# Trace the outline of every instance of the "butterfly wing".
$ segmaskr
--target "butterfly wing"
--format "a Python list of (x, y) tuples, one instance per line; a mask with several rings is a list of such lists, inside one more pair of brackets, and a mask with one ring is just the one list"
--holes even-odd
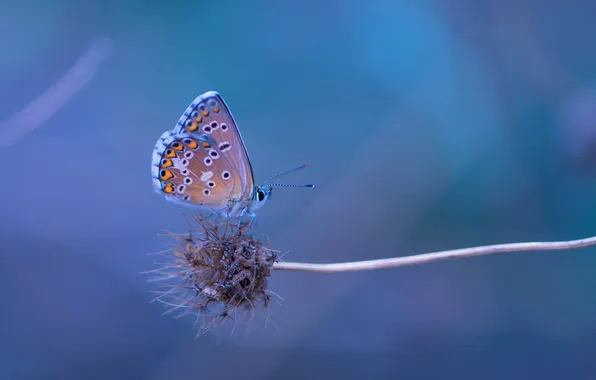
[(179, 120), (174, 130), (164, 133), (156, 145), (153, 156), (153, 183), (156, 190), (165, 194), (168, 200), (188, 205), (207, 206), (211, 208), (221, 208), (234, 203), (238, 204), (249, 201), (252, 197), (254, 182), (252, 169), (242, 137), (229, 109), (219, 94), (211, 91), (198, 96), (191, 104)]
[(250, 198), (253, 192), (254, 180), (253, 172), (245, 145), (237, 125), (229, 109), (219, 94), (214, 91), (208, 91), (198, 96), (191, 104), (179, 120), (174, 131), (178, 133), (183, 132), (206, 136), (214, 145), (211, 149), (216, 150), (218, 157), (212, 150), (210, 154), (226, 163), (225, 168), (231, 173), (234, 186), (233, 193), (241, 193), (245, 197)]
[(154, 188), (165, 195), (168, 200), (187, 205), (204, 206), (215, 209), (223, 208), (227, 205), (229, 200), (240, 195), (234, 193), (234, 185), (231, 179), (231, 173), (225, 169), (225, 164), (221, 161), (209, 156), (212, 144), (204, 139), (191, 134), (183, 133), (176, 133), (169, 131), (162, 135), (154, 150), (152, 172)]

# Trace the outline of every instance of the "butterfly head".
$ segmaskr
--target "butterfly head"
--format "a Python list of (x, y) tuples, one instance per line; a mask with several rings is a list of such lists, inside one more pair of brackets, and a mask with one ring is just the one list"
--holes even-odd
[(272, 193), (272, 187), (270, 186), (256, 186), (255, 188), (254, 195), (253, 199), (254, 205), (253, 209), (258, 208), (265, 204), (269, 200)]

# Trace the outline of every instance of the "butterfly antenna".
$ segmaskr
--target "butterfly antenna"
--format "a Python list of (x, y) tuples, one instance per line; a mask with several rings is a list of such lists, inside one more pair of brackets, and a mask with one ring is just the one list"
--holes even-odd
[(312, 184), (301, 185), (289, 184), (271, 184), (269, 185), (265, 186), (269, 188), (278, 187), (285, 187), (304, 188), (313, 188), (316, 186)]
[[(263, 185), (271, 180), (290, 173), (298, 170), (303, 169), (309, 166), (308, 162), (299, 166), (281, 173), (275, 175), (269, 178), (260, 185)], [(315, 187), (313, 186), (307, 185), (309, 186), (298, 186), (301, 187)], [(273, 186), (275, 185), (271, 185), (269, 186)]]

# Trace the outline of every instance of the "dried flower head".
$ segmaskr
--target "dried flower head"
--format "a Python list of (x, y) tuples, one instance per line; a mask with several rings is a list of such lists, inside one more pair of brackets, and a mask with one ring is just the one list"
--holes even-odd
[(153, 300), (164, 303), (168, 309), (164, 314), (178, 312), (176, 319), (189, 314), (197, 315), (197, 322), (202, 318), (202, 324), (199, 334), (206, 332), (216, 324), (230, 318), (234, 319), (238, 312), (247, 311), (252, 312), (258, 307), (269, 308), (272, 292), (268, 290), (268, 278), (271, 274), (273, 265), (278, 259), (277, 253), (264, 245), (262, 241), (254, 238), (247, 226), (239, 226), (233, 222), (219, 220), (217, 223), (196, 217), (188, 235), (168, 234), (176, 239), (175, 248), (159, 254), (167, 257), (168, 261), (160, 269), (144, 272), (159, 275), (149, 280), (158, 283), (162, 290), (155, 291), (157, 297)]

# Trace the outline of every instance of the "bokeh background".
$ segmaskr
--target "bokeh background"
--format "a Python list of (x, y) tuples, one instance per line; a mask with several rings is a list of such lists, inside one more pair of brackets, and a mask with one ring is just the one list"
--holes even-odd
[(589, 0), (550, 2), (535, 0), (339, 1), (132, 1), (3, 0), (0, 5), (0, 157), (4, 164), (0, 189), (0, 379), (314, 379), (325, 378), (464, 379), (596, 379), (596, 248), (567, 252), (517, 253), (372, 272), (337, 274), (275, 273), (270, 288), (285, 299), (270, 310), (272, 322), (265, 327), (266, 313), (260, 312), (249, 324), (240, 319), (233, 334), (229, 326), (195, 340), (194, 317), (177, 320), (162, 315), (163, 306), (150, 302), (153, 287), (140, 272), (154, 268), (155, 257), (145, 255), (171, 246), (157, 235), (167, 230), (185, 232), (189, 209), (169, 203), (151, 189), (150, 156), (159, 134), (172, 127), (195, 95), (213, 89), (221, 93), (239, 122), (258, 180), (308, 161), (313, 166), (283, 179), (288, 183), (317, 183), (317, 189), (280, 189), (259, 213), (258, 232), (266, 235), (287, 261), (332, 262), (397, 256), (479, 245), (521, 241), (565, 240), (596, 235), (596, 3)]

